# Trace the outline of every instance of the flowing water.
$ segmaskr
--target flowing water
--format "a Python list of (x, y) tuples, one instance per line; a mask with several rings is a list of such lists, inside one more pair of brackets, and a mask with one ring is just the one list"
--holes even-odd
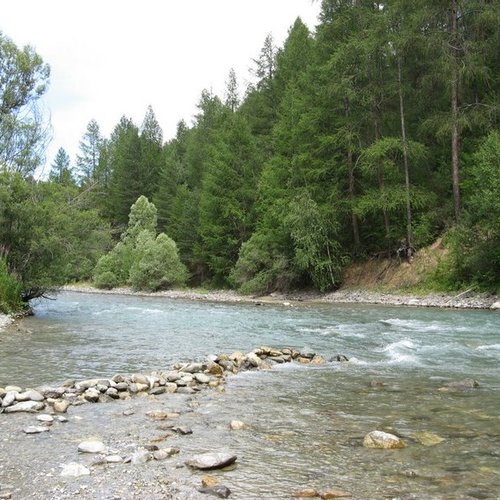
[[(226, 444), (240, 456), (238, 468), (224, 473), (224, 481), (231, 484), (234, 498), (288, 498), (290, 492), (304, 487), (345, 490), (360, 498), (500, 498), (500, 314), (486, 311), (465, 311), (355, 305), (302, 305), (294, 307), (211, 303), (106, 295), (90, 295), (65, 292), (55, 301), (42, 301), (35, 306), (36, 315), (2, 333), (0, 340), (0, 387), (12, 382), (24, 386), (57, 383), (69, 378), (83, 378), (168, 368), (176, 361), (202, 359), (211, 354), (246, 351), (261, 345), (302, 348), (306, 346), (327, 357), (343, 354), (350, 359), (349, 363), (331, 363), (317, 368), (283, 364), (270, 371), (248, 372), (230, 378), (225, 393), (207, 391), (199, 396), (198, 413), (211, 421), (210, 433), (203, 433), (203, 446), (211, 450), (227, 438), (227, 419), (241, 419), (251, 425), (252, 432), (231, 433), (231, 442)], [(375, 450), (362, 448), (363, 435), (373, 430), (383, 430), (401, 435), (409, 445), (404, 450)], [(437, 390), (448, 382), (469, 378), (479, 380), (479, 389), (447, 393)], [(384, 385), (370, 385), (375, 379)]]

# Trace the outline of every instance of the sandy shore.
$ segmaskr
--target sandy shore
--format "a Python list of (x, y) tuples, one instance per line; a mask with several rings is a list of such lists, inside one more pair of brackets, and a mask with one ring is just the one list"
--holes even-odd
[(448, 308), (500, 310), (500, 300), (496, 295), (486, 294), (475, 294), (471, 292), (466, 292), (455, 294), (433, 294), (422, 296), (399, 294), (394, 294), (360, 290), (341, 290), (326, 294), (321, 294), (317, 292), (307, 292), (273, 293), (263, 296), (248, 296), (239, 294), (234, 291), (221, 290), (213, 291), (202, 291), (194, 289), (180, 290), (170, 290), (158, 292), (138, 292), (128, 288), (118, 288), (111, 290), (103, 290), (94, 288), (90, 286), (68, 285), (62, 290), (84, 293), (92, 293), (164, 297), (172, 299), (199, 300), (218, 302), (241, 303), (274, 303), (288, 305), (303, 303), (355, 303), (410, 306)]

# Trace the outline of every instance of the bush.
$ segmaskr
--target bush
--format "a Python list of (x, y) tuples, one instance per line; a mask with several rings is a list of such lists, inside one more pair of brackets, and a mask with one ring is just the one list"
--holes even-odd
[(0, 312), (7, 314), (17, 312), (23, 309), (24, 305), (22, 298), (22, 286), (9, 272), (5, 258), (0, 258)]
[(94, 277), (94, 283), (97, 288), (104, 289), (110, 289), (114, 288), (120, 284), (115, 274), (111, 271), (104, 271), (103, 273), (99, 274)]
[(164, 233), (160, 233), (156, 239), (148, 238), (143, 233), (139, 239), (136, 251), (139, 258), (135, 261), (130, 270), (129, 281), (133, 288), (140, 290), (147, 290), (154, 291), (167, 289), (173, 286), (180, 286), (185, 284), (187, 279), (187, 270), (180, 260), (175, 242)]

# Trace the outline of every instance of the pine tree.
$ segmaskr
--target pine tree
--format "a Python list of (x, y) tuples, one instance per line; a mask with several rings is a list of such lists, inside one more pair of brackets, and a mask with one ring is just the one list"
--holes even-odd
[(75, 182), (73, 178), (70, 166), (70, 160), (69, 156), (63, 148), (59, 148), (57, 153), (51, 166), (51, 170), (49, 174), (49, 180), (61, 184), (69, 185), (73, 185)]
[(92, 182), (95, 182), (95, 178), (99, 163), (99, 159), (103, 142), (98, 123), (93, 119), (88, 123), (87, 128), (79, 144), (80, 152), (77, 156), (76, 163), (79, 181), (80, 185), (86, 185)]

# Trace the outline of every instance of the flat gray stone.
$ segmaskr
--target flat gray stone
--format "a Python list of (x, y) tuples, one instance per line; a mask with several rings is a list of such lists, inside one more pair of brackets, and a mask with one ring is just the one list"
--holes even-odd
[(82, 442), (78, 445), (78, 451), (82, 453), (104, 453), (106, 450), (106, 446), (101, 441), (93, 440), (90, 440)]
[(218, 453), (209, 453), (197, 455), (194, 456), (190, 459), (185, 462), (188, 466), (201, 470), (219, 469), (223, 468), (232, 464), (237, 460), (237, 456), (233, 454), (229, 453), (220, 452)]
[(49, 431), (49, 427), (43, 426), (29, 426), (25, 428), (24, 431), (27, 434), (36, 434), (45, 432)]
[(35, 412), (41, 410), (45, 408), (45, 404), (41, 402), (31, 401), (27, 401), (25, 402), (20, 402), (11, 406), (7, 407), (4, 411), (5, 413), (24, 412)]

